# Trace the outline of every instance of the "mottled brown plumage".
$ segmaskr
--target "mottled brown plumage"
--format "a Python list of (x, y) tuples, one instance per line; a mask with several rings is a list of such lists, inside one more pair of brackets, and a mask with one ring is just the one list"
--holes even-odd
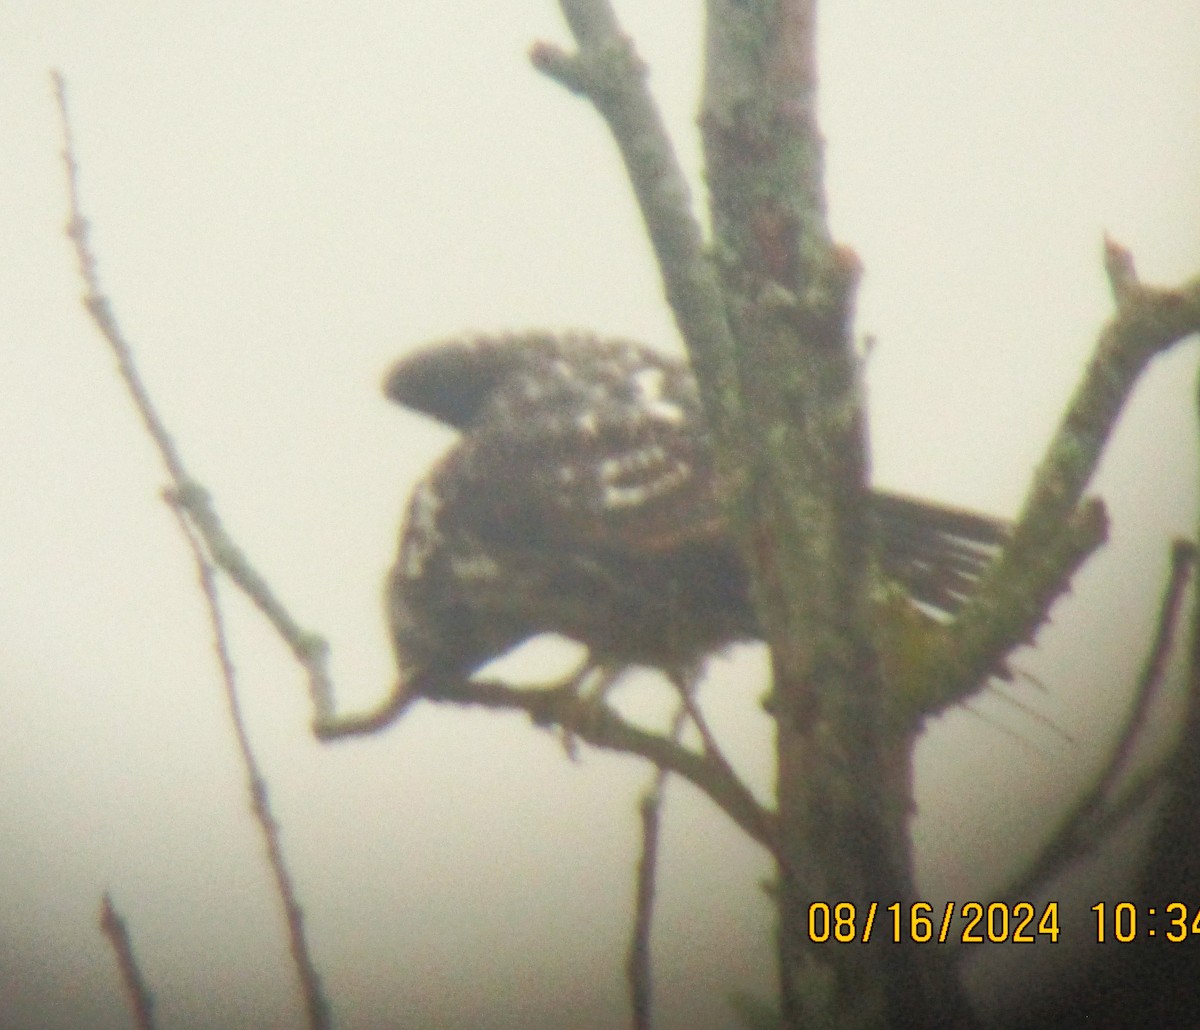
[[(454, 681), (538, 633), (558, 632), (587, 646), (592, 663), (612, 668), (646, 664), (679, 676), (697, 667), (705, 656), (732, 642), (759, 636), (745, 569), (724, 521), (710, 442), (694, 378), (686, 364), (636, 343), (578, 334), (529, 333), (448, 341), (430, 346), (396, 363), (384, 384), (388, 397), (458, 429), (462, 436), (413, 493), (388, 587), (388, 612), (402, 675), (434, 682)], [(878, 491), (873, 494), (883, 570), (927, 610), (954, 612), (1006, 538), (1006, 524), (993, 519)]]

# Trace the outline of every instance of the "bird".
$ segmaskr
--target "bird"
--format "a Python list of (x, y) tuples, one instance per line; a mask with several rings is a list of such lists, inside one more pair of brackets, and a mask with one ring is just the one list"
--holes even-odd
[[(737, 642), (761, 639), (746, 567), (725, 516), (713, 445), (695, 379), (687, 363), (641, 343), (584, 332), (529, 331), (456, 337), (425, 346), (396, 361), (384, 379), (386, 397), (458, 431), (458, 438), (413, 490), (385, 590), (385, 604), (401, 680), (425, 691), (449, 689), (524, 641), (544, 633), (560, 634), (585, 646), (588, 667), (619, 671), (641, 666), (659, 670), (678, 683), (693, 678), (708, 657)], [(869, 493), (878, 538), (880, 570), (928, 617), (944, 619), (954, 615), (1010, 535), (1005, 520), (881, 490)]]

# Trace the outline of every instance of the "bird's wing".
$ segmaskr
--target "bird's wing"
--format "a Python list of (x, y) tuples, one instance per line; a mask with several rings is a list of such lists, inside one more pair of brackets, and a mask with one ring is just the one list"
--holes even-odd
[(430, 416), (455, 429), (466, 431), (480, 420), (497, 390), (524, 366), (536, 361), (554, 341), (548, 334), (529, 333), (518, 336), (482, 336), (451, 339), (428, 345), (394, 362), (384, 379), (384, 392), (390, 399), (403, 406)]
[(601, 338), (586, 332), (527, 331), (518, 333), (466, 335), (429, 344), (395, 362), (384, 377), (384, 394), (395, 402), (464, 432), (485, 424), (511, 404), (533, 407), (582, 401), (589, 391), (614, 392), (619, 386), (620, 377), (635, 366), (681, 371), (685, 365), (633, 341)]
[(454, 463), (454, 475), (472, 480), (470, 521), (493, 539), (512, 538), (554, 546), (629, 552), (657, 552), (727, 536), (717, 494), (712, 455), (694, 381), (686, 365), (638, 344), (587, 337), (525, 334), (440, 345), (398, 363), (388, 379), (388, 395), (464, 430)]
[(506, 481), (501, 493), (507, 495), (514, 515), (539, 528), (549, 542), (631, 552), (658, 552), (726, 537), (727, 527), (716, 495), (711, 453), (706, 441), (684, 427), (660, 424), (644, 413), (591, 413), (570, 417), (547, 415), (536, 432), (525, 427), (514, 435), (483, 433), (476, 440), (481, 455), (495, 455)]

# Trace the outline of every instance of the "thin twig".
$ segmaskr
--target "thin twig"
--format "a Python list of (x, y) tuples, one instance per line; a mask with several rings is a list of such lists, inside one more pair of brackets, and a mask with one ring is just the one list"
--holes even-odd
[(131, 345), (123, 335), (112, 308), (112, 304), (101, 288), (96, 259), (89, 242), (89, 225), (82, 211), (79, 194), (79, 175), (63, 76), (57, 71), (51, 74), (61, 120), (69, 201), (68, 237), (73, 243), (85, 289), (83, 304), (113, 353), (120, 374), (135, 407), (162, 460), (172, 482), (176, 501), (187, 511), (190, 520), (200, 534), (211, 560), (222, 568), (267, 617), (308, 674), (316, 725), (333, 719), (333, 690), (327, 667), (328, 646), (320, 636), (299, 626), (224, 528), (205, 488), (190, 474), (175, 443), (162, 420), (137, 369)]
[[(271, 813), (266, 785), (257, 767), (243, 723), (213, 575), (204, 549), (259, 606), (308, 671), (318, 716), (331, 708), (331, 688), (325, 668), (326, 645), (315, 635), (301, 630), (224, 530), (204, 488), (189, 474), (174, 442), (157, 411), (135, 364), (132, 348), (121, 331), (110, 302), (100, 286), (95, 256), (90, 247), (88, 223), (81, 210), (78, 183), (78, 168), (63, 76), (56, 71), (51, 74), (62, 125), (70, 214), (66, 233), (73, 243), (85, 288), (84, 305), (111, 349), (131, 399), (157, 449), (174, 487), (166, 495), (196, 562), (213, 625), (215, 642), (236, 739), (248, 776), (253, 811), (266, 839), (269, 860), (286, 913), (292, 954), (304, 992), (310, 1027), (325, 1029), (330, 1025), (329, 1006), (323, 995), (303, 931), (302, 915), (282, 854), (278, 828)], [(123, 929), (118, 919), (113, 925)]]
[[(627, 964), (627, 976), (629, 981), (633, 1030), (649, 1030), (652, 1023), (652, 988), (651, 937), (655, 899), (662, 802), (668, 771), (659, 767), (639, 802), (642, 843), (636, 874), (635, 915)], [(677, 743), (690, 716), (687, 705), (681, 705), (674, 718), (669, 735), (671, 741)]]
[(1167, 670), (1167, 664), (1174, 648), (1175, 631), (1180, 618), (1187, 585), (1196, 561), (1196, 547), (1191, 541), (1177, 540), (1172, 543), (1169, 577), (1161, 603), (1154, 638), (1139, 675), (1136, 691), (1121, 734), (1107, 764), (1093, 788), (1097, 799), (1109, 794), (1128, 768), (1134, 753), (1135, 745), (1142, 732)]
[(659, 790), (664, 774), (660, 771), (655, 778), (655, 786), (646, 792), (638, 805), (641, 825), (642, 847), (637, 867), (635, 916), (627, 965), (631, 1004), (631, 1025), (634, 1030), (649, 1030), (652, 1018), (652, 968), (650, 952), (650, 943), (656, 882), (661, 796)]
[[(1195, 860), (1200, 847), (1200, 597), (1193, 586), (1190, 623), (1184, 675), (1186, 690), (1184, 708), (1176, 721), (1177, 745), (1169, 756), (1170, 767), (1164, 772), (1165, 798), (1156, 828), (1148, 843), (1148, 857), (1139, 879), (1143, 898), (1200, 898), (1200, 864)], [(1190, 968), (1180, 969), (1179, 983), (1195, 983), (1198, 970), (1194, 961), (1183, 963)], [(1197, 379), (1195, 399), (1200, 406), (1200, 383)], [(1149, 985), (1153, 992), (1161, 982)], [(1199, 526), (1194, 540), (1200, 542)]]
[(332, 1025), (330, 1006), (321, 986), (319, 975), (313, 962), (304, 927), (303, 914), (283, 852), (280, 830), (271, 810), (268, 788), (251, 746), (242, 711), (237, 687), (236, 672), (231, 655), (212, 564), (206, 559), (202, 544), (179, 505), (168, 500), (194, 556), (201, 589), (205, 598), (213, 632), (213, 644), (220, 668), (230, 719), (246, 776), (252, 811), (266, 843), (268, 861), (284, 911), (287, 925), (290, 951), (304, 997), (309, 1026), (314, 1030), (328, 1030)]
[[(695, 698), (699, 677), (698, 672), (682, 673), (673, 670), (669, 677), (679, 695), (683, 711), (689, 718), (698, 732), (705, 755), (712, 757), (732, 772), (732, 768), (724, 756)], [(672, 733), (672, 740), (678, 740), (679, 729)]]
[(138, 1030), (153, 1030), (155, 1024), (153, 1014), (153, 998), (147, 987), (133, 952), (132, 945), (125, 922), (116, 909), (109, 894), (105, 892), (102, 897), (102, 904), (99, 925), (102, 932), (108, 940), (116, 958), (125, 994), (132, 1010)]
[(1170, 571), (1160, 607), (1155, 633), (1137, 681), (1130, 707), (1107, 761), (1092, 785), (1076, 802), (1029, 867), (1016, 878), (1005, 891), (1005, 897), (1016, 900), (1028, 898), (1068, 865), (1096, 847), (1118, 823), (1154, 792), (1171, 765), (1169, 761), (1155, 766), (1152, 775), (1137, 778), (1115, 797), (1114, 790), (1126, 772), (1165, 674), (1181, 613), (1187, 585), (1196, 557), (1195, 545), (1178, 539), (1172, 546)]

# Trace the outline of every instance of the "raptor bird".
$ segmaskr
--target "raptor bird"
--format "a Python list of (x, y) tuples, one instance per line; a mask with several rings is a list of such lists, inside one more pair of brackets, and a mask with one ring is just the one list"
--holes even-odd
[[(385, 594), (402, 679), (422, 690), (459, 681), (512, 647), (540, 633), (559, 633), (586, 646), (591, 664), (615, 670), (642, 664), (678, 677), (730, 642), (760, 638), (745, 567), (721, 509), (712, 448), (695, 380), (687, 364), (635, 342), (580, 334), (526, 333), (456, 339), (431, 345), (398, 361), (385, 378), (387, 397), (458, 430), (462, 435), (413, 492)], [(872, 496), (883, 572), (924, 609), (953, 614), (1008, 536), (1006, 522), (878, 490)]]

